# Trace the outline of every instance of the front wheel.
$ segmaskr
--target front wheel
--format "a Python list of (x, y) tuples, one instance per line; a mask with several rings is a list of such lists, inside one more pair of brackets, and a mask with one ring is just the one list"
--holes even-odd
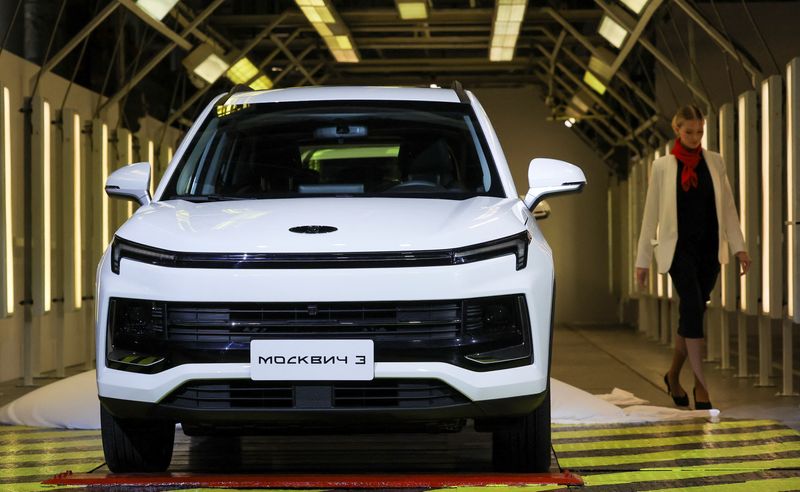
[(551, 462), (551, 419), (550, 395), (548, 390), (544, 400), (534, 411), (520, 419), (519, 425), (510, 430), (501, 430), (493, 432), (493, 463), (495, 470), (511, 472), (536, 472), (543, 473), (549, 471)]
[(107, 465), (112, 472), (161, 472), (167, 469), (171, 461), (175, 432), (175, 422), (159, 420), (129, 419), (120, 419), (114, 416), (101, 405), (101, 431), (104, 453)]

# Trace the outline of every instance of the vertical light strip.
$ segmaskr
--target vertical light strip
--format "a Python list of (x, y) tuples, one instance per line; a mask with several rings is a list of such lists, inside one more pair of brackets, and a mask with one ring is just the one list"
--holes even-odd
[(13, 247), (12, 206), (11, 170), (12, 164), (11, 158), (10, 107), (10, 93), (8, 87), (2, 86), (2, 130), (0, 134), (2, 151), (1, 173), (2, 181), (2, 200), (0, 204), (2, 208), (3, 225), (2, 230), (2, 240), (0, 247), (2, 253), (3, 269), (3, 277), (2, 286), (3, 290), (2, 317), (6, 317), (14, 314), (14, 270)]
[(81, 151), (81, 122), (79, 114), (73, 110), (65, 109), (62, 114), (63, 122), (63, 131), (64, 179), (65, 201), (71, 205), (64, 208), (63, 216), (64, 230), (65, 260), (65, 272), (64, 276), (65, 284), (65, 308), (78, 311), (82, 306), (82, 205), (81, 176), (82, 172)]
[(99, 171), (99, 180), (95, 193), (100, 196), (100, 206), (95, 213), (99, 213), (99, 217), (96, 217), (94, 224), (99, 223), (99, 234), (96, 240), (99, 253), (93, 260), (98, 260), (109, 243), (110, 225), (109, 196), (105, 192), (105, 184), (109, 174), (108, 135), (108, 125), (101, 120), (95, 119), (92, 123), (92, 134), (93, 168)]
[(50, 312), (52, 299), (51, 277), (52, 265), (52, 253), (51, 246), (52, 242), (51, 233), (51, 199), (52, 195), (51, 188), (51, 113), (50, 104), (46, 101), (43, 102), (43, 150), (43, 187), (42, 192), (44, 197), (43, 218), (44, 278), (44, 308), (46, 312)]
[(76, 113), (73, 120), (74, 125), (73, 132), (73, 147), (74, 151), (73, 158), (73, 210), (74, 214), (73, 233), (73, 246), (74, 250), (73, 259), (73, 269), (74, 305), (75, 309), (80, 309), (82, 305), (82, 217), (83, 211), (81, 205), (82, 194), (81, 183), (82, 170), (81, 153), (81, 123), (80, 116)]
[[(745, 137), (746, 133), (745, 115), (747, 112), (747, 106), (746, 99), (743, 94), (738, 100), (738, 139), (739, 147), (738, 151), (739, 169), (739, 187), (740, 221), (743, 232), (748, 230), (747, 213), (747, 208), (746, 179), (747, 173), (746, 164), (746, 150), (747, 146)], [(747, 282), (745, 278), (741, 276), (740, 281), (740, 299), (742, 311), (748, 312), (748, 301)]]
[(782, 253), (781, 237), (782, 233), (781, 212), (783, 191), (781, 186), (783, 162), (782, 144), (783, 132), (783, 109), (782, 78), (778, 75), (772, 75), (762, 82), (761, 91), (761, 132), (762, 158), (761, 162), (762, 178), (762, 300), (763, 312), (773, 318), (780, 318), (782, 309), (783, 282), (781, 265)]
[[(739, 96), (738, 102), (739, 108), (738, 114), (739, 168), (739, 189), (740, 217), (743, 234), (751, 256), (760, 260), (760, 255), (757, 238), (759, 234), (758, 227), (759, 216), (757, 199), (758, 191), (758, 149), (756, 95), (755, 91), (747, 91)], [(747, 314), (756, 315), (761, 265), (761, 261), (753, 261), (749, 274), (740, 277), (740, 291), (741, 309)]]
[[(120, 168), (128, 165), (133, 162), (133, 136), (130, 132), (126, 132), (125, 137), (126, 153), (123, 162), (119, 163)], [(133, 202), (129, 200), (125, 200), (127, 213), (126, 219), (133, 215)]]
[(147, 139), (147, 150), (148, 162), (150, 165), (150, 194), (152, 198), (154, 192), (155, 170), (155, 154), (154, 141)]
[(770, 313), (769, 279), (770, 275), (770, 243), (771, 239), (770, 228), (770, 186), (771, 182), (770, 169), (771, 156), (770, 151), (770, 116), (769, 112), (770, 86), (767, 79), (761, 84), (761, 181), (762, 201), (761, 205), (762, 213), (762, 228), (761, 232), (762, 246), (762, 264), (764, 268), (762, 275), (762, 308), (764, 313)]
[(33, 304), (34, 314), (43, 315), (51, 311), (52, 295), (51, 276), (52, 272), (51, 231), (51, 152), (50, 131), (51, 123), (50, 104), (41, 97), (34, 97), (32, 103), (32, 170), (31, 170), (34, 194), (31, 206), (32, 210), (32, 226), (33, 236), (32, 240), (33, 256), (32, 262), (33, 272), (32, 284), (33, 290)]
[(105, 250), (110, 241), (110, 223), (109, 196), (104, 192), (106, 182), (109, 175), (108, 137), (108, 125), (102, 122), (101, 131), (101, 137), (100, 147), (101, 157), (101, 188), (100, 192), (102, 196), (102, 207), (101, 209), (102, 219), (101, 252)]
[[(730, 102), (721, 106), (719, 112), (719, 147), (721, 156), (726, 167), (726, 171), (728, 178), (731, 183), (735, 183), (735, 149), (734, 120), (734, 107)], [(736, 310), (735, 299), (736, 261), (732, 261), (725, 265), (721, 265), (720, 279), (721, 291), (721, 304), (726, 310), (731, 311)]]
[(787, 181), (786, 185), (787, 193), (787, 257), (788, 317), (796, 323), (800, 323), (800, 313), (798, 309), (800, 289), (800, 276), (797, 270), (800, 259), (800, 247), (798, 247), (796, 234), (800, 223), (800, 203), (798, 203), (797, 191), (800, 186), (800, 141), (800, 112), (797, 107), (800, 103), (800, 57), (792, 59), (787, 65), (786, 78), (787, 95), (786, 99), (787, 117)]

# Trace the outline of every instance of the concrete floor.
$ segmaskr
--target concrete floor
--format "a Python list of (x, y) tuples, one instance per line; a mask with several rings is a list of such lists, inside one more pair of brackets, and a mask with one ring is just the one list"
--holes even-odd
[[(584, 326), (562, 326), (557, 329), (554, 336), (553, 361), (552, 373), (553, 377), (594, 394), (609, 393), (615, 386), (628, 391), (658, 406), (673, 406), (664, 386), (663, 377), (671, 363), (672, 353), (670, 347), (648, 339), (630, 328), (617, 325), (608, 326), (588, 325)], [(736, 378), (734, 370), (720, 370), (716, 362), (707, 362), (705, 366), (707, 382), (712, 403), (721, 410), (721, 418), (744, 418), (777, 420), (792, 428), (800, 430), (800, 397), (788, 397), (776, 396), (779, 387), (755, 387), (756, 378)], [(692, 372), (687, 362), (683, 369), (681, 380), (683, 387), (690, 395), (693, 384)]]

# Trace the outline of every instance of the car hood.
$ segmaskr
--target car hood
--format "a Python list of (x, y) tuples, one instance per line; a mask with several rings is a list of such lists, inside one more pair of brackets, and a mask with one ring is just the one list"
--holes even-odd
[[(337, 198), (246, 200), (195, 203), (179, 200), (152, 203), (139, 209), (116, 233), (119, 237), (142, 244), (177, 252), (360, 252), (444, 249), (475, 244), (521, 232), (527, 219), (521, 200), (478, 197), (464, 200), (393, 198)], [(327, 226), (337, 229), (331, 232), (297, 233), (289, 229), (303, 226)]]

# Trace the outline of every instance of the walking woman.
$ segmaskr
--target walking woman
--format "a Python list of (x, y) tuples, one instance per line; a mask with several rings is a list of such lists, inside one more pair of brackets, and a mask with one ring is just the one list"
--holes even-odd
[(654, 161), (647, 193), (636, 261), (636, 281), (641, 288), (646, 286), (651, 259), (654, 252), (659, 273), (669, 273), (679, 297), (679, 319), (672, 364), (664, 379), (667, 391), (677, 406), (689, 406), (689, 399), (679, 380), (680, 371), (687, 357), (694, 374), (694, 395), (695, 409), (712, 409), (702, 365), (704, 346), (703, 317), (720, 269), (720, 263), (725, 264), (729, 260), (728, 248), (738, 259), (742, 276), (748, 271), (751, 261), (747, 253), (724, 162), (719, 154), (701, 148), (701, 141), (704, 130), (704, 116), (696, 106), (689, 105), (678, 109), (671, 123), (677, 137), (671, 153)]

